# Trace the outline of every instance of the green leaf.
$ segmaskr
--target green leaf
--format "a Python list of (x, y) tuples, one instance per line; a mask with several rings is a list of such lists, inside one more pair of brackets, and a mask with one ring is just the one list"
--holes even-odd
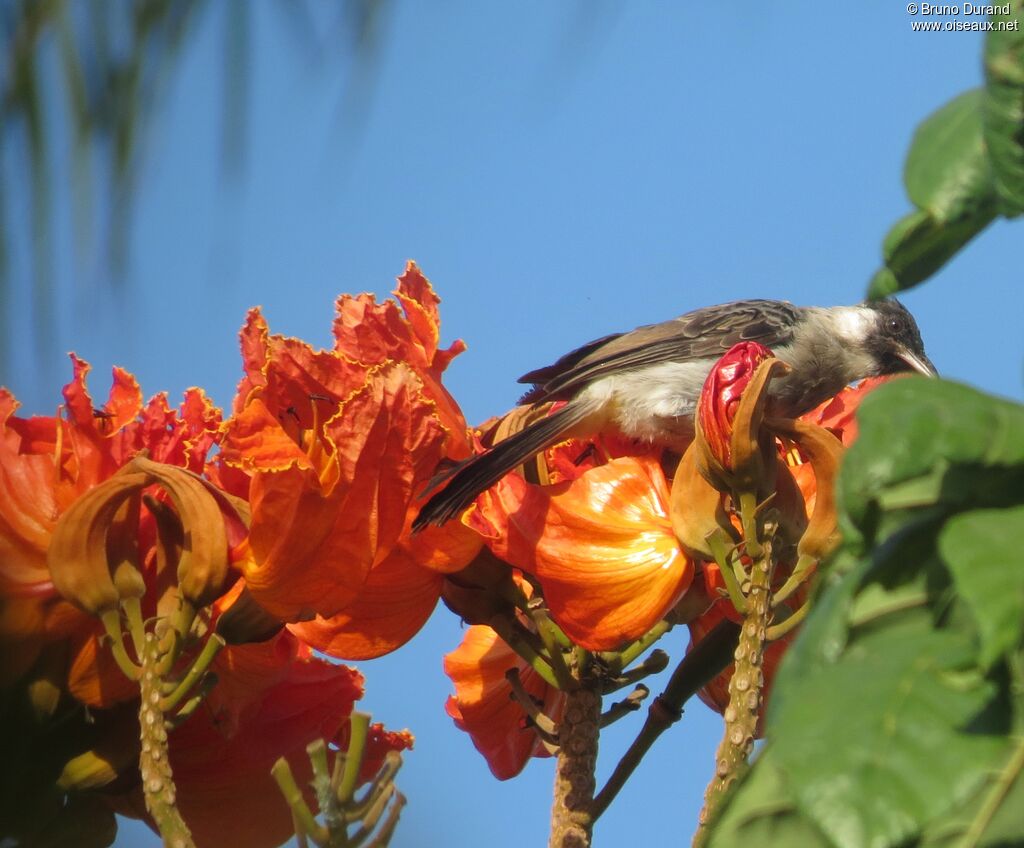
[(1021, 812), (1024, 808), (1024, 780), (1021, 773), (1024, 768), (1024, 739), (1018, 736), (1011, 739), (1009, 750), (1002, 763), (997, 764), (986, 783), (964, 804), (956, 808), (928, 828), (921, 841), (922, 848), (1007, 848), (1024, 845), (1024, 826)]
[(1024, 567), (1020, 564), (1024, 551), (1024, 505), (1006, 509), (977, 510), (953, 517), (947, 522), (938, 538), (939, 551), (954, 578), (958, 592), (974, 614), (981, 640), (981, 662), (987, 668), (1010, 650), (1019, 646), (1024, 635)]
[(997, 213), (997, 197), (983, 135), (982, 114), (983, 89), (975, 89), (960, 95), (927, 118), (915, 132), (905, 165), (904, 180), (907, 193), (917, 210), (897, 222), (886, 237), (883, 246), (884, 267), (876, 274), (870, 285), (868, 297), (881, 297), (909, 288), (930, 276), (991, 221)]
[(1024, 213), (1024, 2), (1014, 0), (1010, 5), (1009, 14), (991, 16), (997, 25), (1001, 22), (1016, 23), (1016, 30), (990, 31), (986, 40), (984, 57), (986, 84), (983, 106), (984, 137), (992, 169), (994, 183), (1000, 202), (1000, 211), (1009, 218)]
[(900, 220), (890, 231), (883, 243), (884, 268), (877, 272), (870, 286), (868, 298), (881, 298), (909, 288), (926, 279), (939, 269), (968, 242), (995, 218), (996, 205), (994, 195), (974, 214), (947, 223), (939, 221), (929, 211), (919, 210)]
[[(889, 614), (858, 628), (838, 660), (805, 668), (786, 660), (785, 699), (771, 705), (770, 743), (752, 772), (775, 768), (785, 783), (791, 805), (764, 806), (763, 789), (753, 779), (743, 783), (725, 813), (745, 822), (770, 815), (778, 829), (780, 814), (805, 820), (803, 826), (824, 834), (832, 845), (886, 848), (910, 842), (926, 825), (976, 793), (1006, 749), (1004, 739), (978, 720), (996, 693), (993, 684), (970, 670), (975, 651), (969, 634), (935, 627), (928, 608)], [(711, 846), (734, 844), (713, 839)], [(754, 842), (745, 844), (803, 844)]]
[(842, 530), (847, 541), (865, 547), (882, 540), (911, 513), (919, 515), (930, 510), (944, 515), (968, 507), (1001, 507), (1017, 503), (1024, 486), (1024, 407), (949, 381), (910, 377), (882, 386), (865, 398), (858, 413), (859, 437), (845, 457), (837, 495)]
[(1024, 571), (1019, 564), (1024, 538), (1024, 408), (950, 382), (910, 379), (895, 381), (871, 394), (860, 407), (858, 441), (846, 455), (838, 487), (846, 538), (831, 568), (825, 570), (806, 624), (778, 670), (769, 706), (766, 746), (711, 827), (711, 848), (802, 845), (853, 848), (1024, 846), (1024, 650)]
[(904, 170), (904, 183), (909, 199), (919, 208), (928, 211), (937, 222), (947, 223), (972, 214), (991, 190), (991, 176), (982, 133), (982, 105), (983, 89), (978, 88), (965, 92), (946, 104), (923, 121), (914, 133)]
[(803, 848), (830, 848), (834, 845), (809, 821), (800, 815), (795, 803), (788, 791), (783, 776), (769, 760), (754, 770), (743, 784), (741, 803), (730, 803), (738, 797), (733, 794), (715, 822), (711, 846), (723, 846), (799, 846)]

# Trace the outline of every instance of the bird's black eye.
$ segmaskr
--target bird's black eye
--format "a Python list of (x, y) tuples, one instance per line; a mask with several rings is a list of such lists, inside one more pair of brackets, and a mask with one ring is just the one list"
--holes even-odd
[(899, 334), (903, 329), (904, 325), (902, 319), (895, 317), (888, 318), (888, 329), (894, 334)]

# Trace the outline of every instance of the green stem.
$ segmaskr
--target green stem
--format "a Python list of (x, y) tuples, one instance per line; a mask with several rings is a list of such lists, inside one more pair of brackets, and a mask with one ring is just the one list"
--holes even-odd
[(198, 658), (192, 663), (187, 672), (172, 692), (161, 700), (160, 707), (165, 712), (171, 712), (185, 696), (204, 676), (219, 652), (226, 644), (224, 639), (218, 634), (213, 634), (208, 638)]
[(145, 636), (145, 630), (142, 616), (140, 599), (136, 597), (122, 598), (121, 604), (128, 622), (130, 634), (136, 656), (141, 658)]
[(123, 641), (123, 633), (121, 627), (121, 618), (119, 609), (111, 609), (101, 613), (101, 621), (110, 640), (112, 653), (117, 665), (129, 680), (138, 681), (143, 670), (129, 658)]
[(491, 626), (513, 651), (519, 655), (543, 680), (556, 689), (561, 689), (559, 682), (551, 667), (545, 659), (541, 657), (515, 629), (516, 625), (511, 624), (507, 618), (497, 617), (491, 621)]
[(800, 556), (796, 565), (790, 576), (773, 596), (772, 606), (777, 607), (791, 597), (805, 581), (815, 568), (818, 560), (805, 554)]
[(383, 765), (364, 792), (362, 797), (351, 802), (347, 806), (345, 812), (345, 820), (350, 823), (363, 819), (384, 790), (393, 783), (395, 777), (402, 764), (401, 755), (395, 751), (391, 751), (386, 754)]
[(270, 771), (292, 812), (293, 822), (296, 826), (296, 833), (303, 836), (309, 834), (318, 845), (324, 843), (329, 837), (327, 830), (318, 823), (306, 803), (302, 793), (297, 784), (287, 760), (282, 756), (274, 764)]
[(186, 641), (197, 613), (196, 609), (190, 602), (183, 598), (179, 598), (179, 603), (171, 617), (169, 630), (162, 641), (161, 648), (163, 653), (157, 671), (162, 676), (168, 674), (176, 662)]
[(959, 848), (974, 848), (979, 845), (987, 827), (1004, 802), (1013, 785), (1024, 771), (1024, 737), (1012, 737), (1016, 744), (1006, 764), (999, 772), (981, 807), (964, 836)]
[(561, 646), (554, 632), (555, 626), (548, 616), (545, 610), (536, 607), (531, 610), (531, 616), (544, 647), (545, 651), (544, 659), (548, 662), (557, 681), (559, 690), (568, 690), (575, 685), (572, 675), (565, 661)]
[(642, 663), (614, 677), (601, 677), (601, 688), (602, 694), (609, 694), (629, 685), (634, 684), (653, 674), (658, 674), (666, 668), (669, 662), (669, 655), (661, 649), (655, 649)]
[(542, 737), (548, 737), (547, 741), (557, 744), (557, 728), (551, 719), (542, 712), (533, 698), (524, 688), (517, 668), (511, 668), (506, 672), (505, 676), (512, 690), (512, 696), (522, 707)]
[(362, 824), (350, 837), (349, 842), (354, 846), (360, 846), (370, 835), (383, 814), (396, 790), (393, 783), (389, 783), (375, 800), (363, 818)]
[(674, 626), (663, 619), (655, 625), (647, 633), (618, 653), (601, 654), (612, 674), (617, 674), (627, 667)]
[(744, 491), (739, 493), (740, 517), (748, 556), (754, 561), (761, 556), (761, 543), (758, 531), (758, 506), (756, 493), (752, 491)]
[(600, 717), (600, 727), (603, 728), (610, 725), (625, 716), (639, 710), (642, 702), (650, 693), (649, 688), (640, 684), (625, 698), (612, 704)]
[(406, 798), (399, 792), (395, 792), (394, 801), (389, 811), (388, 816), (381, 828), (376, 837), (367, 844), (367, 848), (383, 848), (389, 845), (394, 832), (397, 826), (402, 808), (405, 806)]
[(707, 540), (726, 586), (731, 603), (740, 615), (746, 614), (747, 603), (737, 575), (729, 561), (729, 556), (726, 543), (731, 541), (723, 530), (719, 529), (708, 535)]
[(806, 601), (801, 607), (785, 619), (777, 623), (770, 626), (766, 629), (766, 642), (776, 641), (794, 630), (806, 617), (809, 610), (810, 604)]
[(344, 755), (344, 766), (336, 787), (335, 796), (342, 805), (347, 804), (352, 798), (357, 787), (368, 736), (370, 718), (369, 714), (353, 711), (350, 716), (350, 731), (348, 748)]

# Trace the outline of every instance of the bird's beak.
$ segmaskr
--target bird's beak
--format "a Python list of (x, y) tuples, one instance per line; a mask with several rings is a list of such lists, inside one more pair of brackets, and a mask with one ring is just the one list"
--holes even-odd
[(904, 362), (913, 370), (925, 376), (934, 377), (938, 375), (937, 369), (926, 356), (917, 354), (907, 348), (900, 346), (896, 352), (896, 356)]

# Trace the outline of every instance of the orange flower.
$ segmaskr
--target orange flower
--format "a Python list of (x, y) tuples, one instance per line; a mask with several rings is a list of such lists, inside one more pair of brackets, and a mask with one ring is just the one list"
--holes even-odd
[(854, 386), (845, 388), (841, 392), (801, 417), (803, 419), (832, 431), (843, 443), (848, 448), (856, 438), (857, 430), (855, 414), (864, 397), (879, 386), (893, 379), (900, 379), (903, 375), (866, 378)]
[[(373, 295), (364, 293), (358, 296), (342, 295), (336, 302), (337, 316), (334, 323), (335, 352), (365, 365), (379, 365), (389, 361), (402, 361), (414, 370), (423, 382), (425, 394), (436, 404), (436, 413), (448, 436), (446, 455), (455, 460), (467, 457), (471, 450), (465, 420), (457, 404), (441, 383), (442, 374), (454, 357), (466, 350), (463, 340), (457, 340), (446, 350), (439, 349), (440, 330), (439, 299), (430, 283), (415, 264), (409, 261), (394, 293), (398, 304), (390, 300), (378, 305)], [(399, 303), (405, 315), (399, 313)]]
[(412, 538), (409, 529), (415, 509), (413, 502), (443, 458), (456, 459), (468, 454), (468, 432), (460, 411), (440, 383), (442, 370), (463, 347), (459, 341), (446, 351), (438, 350), (437, 296), (415, 266), (409, 265), (396, 291), (404, 316), (393, 301), (378, 305), (370, 295), (339, 298), (333, 351), (315, 351), (299, 340), (270, 335), (260, 312), (252, 310), (241, 335), (245, 372), (226, 431), (221, 457), (227, 466), (251, 474), (252, 523), (241, 566), (253, 598), (274, 615), (294, 623), (294, 631), (316, 648), (348, 659), (378, 656), (399, 646), (417, 631), (437, 603), (444, 572), (461, 569), (477, 552), (482, 542), (465, 528), (454, 525)]
[(475, 625), (468, 628), (459, 647), (445, 656), (444, 669), (455, 685), (455, 694), (447, 699), (446, 710), (459, 728), (469, 733), (475, 747), (485, 758), (492, 772), (498, 779), (505, 780), (518, 774), (532, 756), (551, 756), (521, 704), (510, 697), (512, 691), (505, 672), (516, 669), (525, 690), (538, 705), (541, 712), (557, 724), (561, 719), (566, 695), (544, 682), (489, 626)]
[[(801, 417), (801, 420), (815, 424), (828, 430), (840, 439), (844, 447), (848, 447), (855, 441), (857, 434), (856, 412), (865, 396), (879, 386), (893, 379), (901, 379), (900, 375), (865, 379), (854, 386), (845, 388), (836, 395)], [(789, 470), (795, 479), (803, 495), (809, 513), (814, 510), (816, 499), (816, 485), (812, 466), (801, 457), (798, 449), (790, 458)]]
[(393, 549), (386, 558), (370, 570), (356, 600), (339, 613), (328, 618), (318, 617), (312, 621), (288, 625), (289, 629), (307, 643), (332, 656), (355, 660), (374, 658), (394, 650), (414, 636), (430, 616), (439, 598), (444, 575), (420, 565), (402, 546)]
[(691, 582), (694, 565), (679, 548), (668, 513), (669, 489), (659, 463), (651, 457), (621, 457), (586, 472), (571, 482), (549, 487), (531, 486), (514, 474), (484, 495), (466, 519), (485, 539), (496, 556), (539, 578), (551, 615), (573, 642), (592, 650), (611, 650), (643, 635), (676, 604)]
[[(177, 789), (177, 803), (199, 846), (234, 844), (256, 847), (281, 845), (293, 832), (291, 813), (270, 773), (271, 767), (279, 756), (287, 757), (300, 786), (308, 787), (311, 774), (305, 746), (316, 738), (334, 739), (345, 726), (355, 700), (362, 696), (363, 677), (354, 669), (322, 661), (286, 630), (265, 643), (226, 648), (213, 664), (219, 680), (201, 708), (169, 737), (170, 759)], [(146, 813), (140, 789), (135, 789), (110, 801), (118, 812), (152, 822)], [(411, 735), (377, 732), (378, 743), (367, 752), (380, 760), (386, 751), (411, 747)], [(311, 791), (306, 800), (316, 809)]]
[[(90, 366), (72, 354), (74, 377), (63, 389), (66, 416), (17, 418), (17, 402), (8, 390), (0, 389), (0, 640), (4, 648), (0, 680), (12, 681), (28, 671), (45, 644), (70, 639), (69, 685), (73, 695), (93, 706), (107, 705), (127, 696), (127, 682), (98, 643), (99, 623), (61, 598), (54, 585), (45, 558), (57, 521), (80, 496), (106, 480), (143, 450), (156, 460), (202, 473), (209, 450), (217, 440), (221, 414), (199, 389), (190, 389), (178, 411), (170, 410), (165, 394), (155, 395), (144, 407), (138, 384), (128, 372), (115, 368), (108, 401), (96, 409), (85, 385)], [(151, 547), (155, 532), (151, 521), (139, 529), (144, 551)], [(155, 566), (147, 574), (147, 580), (156, 581)]]

